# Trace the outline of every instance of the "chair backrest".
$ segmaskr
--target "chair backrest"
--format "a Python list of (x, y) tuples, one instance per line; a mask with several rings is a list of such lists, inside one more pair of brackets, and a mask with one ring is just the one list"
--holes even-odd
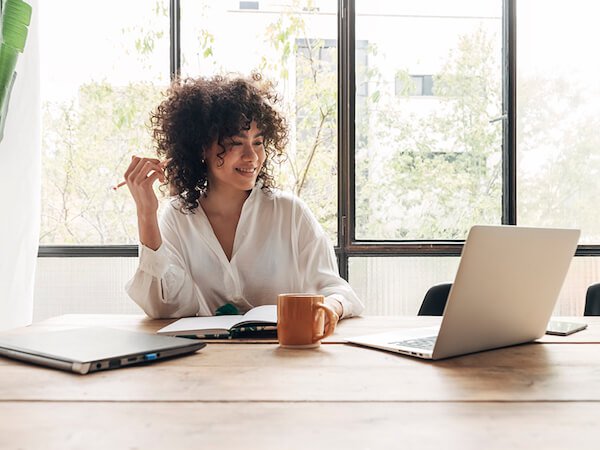
[(442, 316), (444, 311), (449, 293), (453, 283), (442, 283), (433, 286), (428, 290), (424, 298), (418, 313), (419, 316)]
[(596, 283), (589, 286), (587, 290), (585, 303), (584, 316), (600, 316), (600, 283)]

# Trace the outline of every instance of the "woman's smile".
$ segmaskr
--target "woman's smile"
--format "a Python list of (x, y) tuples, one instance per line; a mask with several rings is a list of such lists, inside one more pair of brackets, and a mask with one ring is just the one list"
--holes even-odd
[(256, 173), (257, 169), (256, 167), (250, 167), (246, 168), (240, 167), (235, 169), (241, 175), (247, 177), (252, 177)]

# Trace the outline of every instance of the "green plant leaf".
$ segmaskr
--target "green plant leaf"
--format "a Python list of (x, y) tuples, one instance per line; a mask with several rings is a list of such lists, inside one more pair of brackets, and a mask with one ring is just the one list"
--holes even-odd
[(28, 32), (27, 26), (24, 24), (7, 18), (3, 15), (2, 24), (2, 42), (16, 49), (20, 52), (23, 52)]
[(15, 70), (17, 62), (18, 54), (24, 51), (28, 33), (28, 26), (31, 20), (32, 9), (30, 5), (21, 0), (0, 0), (0, 75), (0, 142), (3, 138), (10, 97), (16, 78), (16, 74)]
[(32, 10), (31, 6), (22, 0), (5, 0), (2, 10), (3, 17), (10, 17), (27, 26), (29, 25), (31, 20)]
[(17, 73), (13, 71), (13, 75), (10, 82), (7, 87), (7, 91), (6, 94), (2, 96), (2, 101), (0, 104), (0, 143), (2, 140), (4, 135), (4, 131), (7, 114), (10, 99), (10, 95), (12, 91), (12, 88), (16, 79)]

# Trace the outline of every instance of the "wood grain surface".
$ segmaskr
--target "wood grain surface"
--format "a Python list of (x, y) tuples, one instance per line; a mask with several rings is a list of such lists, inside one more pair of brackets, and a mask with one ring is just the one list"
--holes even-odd
[[(402, 328), (434, 325), (440, 318), (412, 317), (367, 317), (342, 321), (332, 341), (314, 350), (285, 350), (270, 342), (253, 343), (234, 341), (211, 342), (198, 353), (153, 364), (91, 374), (83, 376), (0, 358), (0, 449), (176, 449), (199, 448), (298, 449), (378, 449), (383, 448), (422, 449), (597, 449), (600, 393), (596, 383), (600, 374), (600, 322), (594, 318), (570, 318), (589, 323), (589, 329), (566, 338), (547, 337), (538, 342), (432, 362), (341, 343), (348, 336)], [(142, 316), (106, 315), (69, 315), (51, 319), (11, 332), (24, 333), (97, 324), (152, 333), (170, 321), (152, 321)]]

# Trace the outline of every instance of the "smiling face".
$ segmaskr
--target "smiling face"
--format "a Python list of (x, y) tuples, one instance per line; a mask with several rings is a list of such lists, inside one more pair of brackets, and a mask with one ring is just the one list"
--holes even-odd
[(224, 190), (247, 191), (253, 189), (258, 175), (266, 158), (264, 146), (264, 139), (261, 132), (257, 127), (256, 122), (252, 121), (249, 129), (240, 131), (237, 135), (225, 138), (222, 143), (223, 147), (215, 141), (210, 148), (205, 151), (205, 161), (207, 165), (210, 190)]

